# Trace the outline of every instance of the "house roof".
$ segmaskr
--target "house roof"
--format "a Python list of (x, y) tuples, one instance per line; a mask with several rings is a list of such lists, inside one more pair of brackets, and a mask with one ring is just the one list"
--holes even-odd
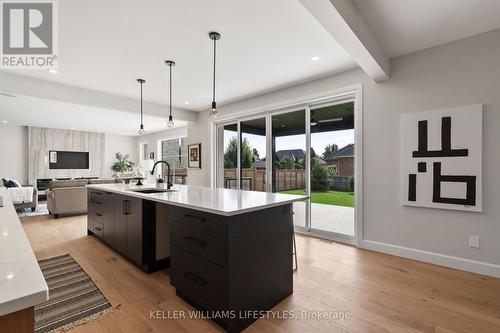
[(293, 149), (289, 150), (281, 150), (276, 152), (277, 157), (279, 160), (283, 158), (285, 156), (289, 156), (293, 157), (297, 160), (301, 160), (305, 159), (305, 151), (300, 149)]
[(354, 144), (349, 144), (337, 150), (332, 157), (325, 159), (328, 160), (334, 160), (339, 158), (348, 157), (354, 157)]

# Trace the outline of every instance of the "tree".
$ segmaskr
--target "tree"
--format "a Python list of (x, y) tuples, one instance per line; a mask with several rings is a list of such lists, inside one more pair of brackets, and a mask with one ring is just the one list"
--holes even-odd
[(260, 160), (260, 158), (258, 150), (255, 148), (253, 148), (254, 163), (256, 160)]
[(321, 163), (321, 159), (319, 157), (315, 157), (311, 159), (311, 191), (327, 191), (329, 188), (329, 173), (328, 169), (326, 165)]
[(294, 170), (296, 166), (296, 162), (294, 157), (289, 155), (284, 155), (277, 163), (281, 170)]
[[(235, 136), (230, 139), (228, 146), (226, 148), (224, 155), (224, 168), (237, 168), (237, 152), (238, 144), (237, 137)], [(254, 161), (254, 157), (253, 150), (250, 146), (249, 142), (247, 138), (243, 138), (241, 145), (241, 168), (250, 168)]]
[(336, 144), (330, 144), (326, 146), (323, 154), (322, 157), (324, 160), (330, 158), (336, 153), (338, 149), (338, 145)]

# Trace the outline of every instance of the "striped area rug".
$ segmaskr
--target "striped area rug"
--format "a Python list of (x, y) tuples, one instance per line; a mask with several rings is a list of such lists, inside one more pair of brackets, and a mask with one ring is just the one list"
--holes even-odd
[(109, 311), (113, 308), (110, 303), (103, 295), (87, 274), (73, 258), (68, 254), (63, 255), (38, 261), (40, 267), (47, 283), (49, 290), (49, 300), (35, 307), (35, 333), (58, 332), (97, 318), (104, 313)]

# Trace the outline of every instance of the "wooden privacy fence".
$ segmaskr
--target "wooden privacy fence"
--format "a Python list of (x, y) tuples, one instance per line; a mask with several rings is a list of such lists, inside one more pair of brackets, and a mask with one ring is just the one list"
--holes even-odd
[(344, 191), (350, 191), (349, 180), (352, 177), (346, 176), (333, 176), (330, 180), (330, 188), (335, 190)]
[[(295, 189), (301, 189), (305, 188), (305, 170), (276, 170), (275, 177), (276, 191), (290, 190)], [(248, 168), (242, 170), (242, 189), (249, 189), (257, 191), (265, 191), (265, 169)], [(232, 188), (236, 188), (236, 180), (232, 180), (237, 177), (237, 169), (224, 169), (224, 177), (227, 181), (225, 183), (226, 187)]]

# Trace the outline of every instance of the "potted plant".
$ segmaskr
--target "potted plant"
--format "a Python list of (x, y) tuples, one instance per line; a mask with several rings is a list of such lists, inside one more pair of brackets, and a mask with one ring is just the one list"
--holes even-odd
[(115, 172), (115, 177), (120, 177), (120, 174), (125, 172), (129, 172), (133, 170), (134, 163), (131, 161), (129, 161), (129, 156), (128, 154), (124, 155), (122, 153), (118, 152), (115, 155), (116, 161), (112, 164), (111, 169), (111, 170)]

